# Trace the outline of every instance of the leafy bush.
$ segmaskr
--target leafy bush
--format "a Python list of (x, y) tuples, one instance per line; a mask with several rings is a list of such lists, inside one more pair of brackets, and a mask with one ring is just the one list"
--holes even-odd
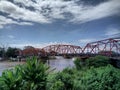
[(0, 84), (2, 84), (2, 86), (0, 86), (0, 88), (7, 88), (4, 90), (41, 90), (39, 89), (45, 90), (47, 81), (47, 76), (48, 74), (47, 70), (50, 69), (44, 64), (39, 61), (34, 57), (30, 59), (29, 58), (25, 65), (20, 66), (16, 66), (15, 69), (9, 70), (7, 70), (3, 72), (1, 77), (0, 80)]
[(94, 66), (95, 67), (106, 66), (111, 63), (110, 62), (110, 61), (108, 57), (104, 56), (94, 56), (96, 57), (91, 57), (87, 59), (86, 60), (86, 66), (89, 67)]
[(110, 59), (108, 57), (104, 56), (102, 56), (98, 55), (98, 56), (87, 58), (89, 59), (83, 60), (80, 58), (76, 58), (74, 62), (75, 66), (77, 70), (80, 70), (84, 68), (87, 69), (85, 68), (90, 68), (91, 66), (94, 67), (106, 66), (111, 63)]
[(50, 68), (48, 67), (44, 64), (39, 61), (34, 57), (30, 59), (29, 58), (27, 62), (23, 67), (22, 72), (22, 76), (25, 81), (26, 81), (25, 86), (26, 84), (25, 88), (32, 90), (36, 90), (45, 89), (47, 81), (47, 77), (48, 73), (47, 70)]
[(82, 70), (80, 69), (86, 68), (86, 60), (82, 59), (77, 57), (74, 61), (75, 66), (77, 70)]
[(80, 58), (76, 58), (74, 61), (75, 66), (77, 70), (81, 69), (81, 65), (80, 61), (81, 59)]
[(47, 90), (65, 90), (64, 87), (64, 83), (62, 81), (58, 80), (59, 81), (54, 82), (51, 87), (47, 88)]
[(71, 75), (67, 73), (61, 72), (57, 74), (56, 79), (57, 80), (59, 80), (63, 82), (64, 84), (64, 86), (65, 90), (69, 90), (72, 89), (73, 85), (73, 79), (72, 75)]
[(5, 88), (2, 90), (21, 90), (21, 88), (23, 85), (23, 80), (21, 75), (21, 71), (19, 67), (21, 66), (17, 66), (17, 68), (16, 66), (14, 70), (7, 70), (2, 73), (2, 77), (0, 79), (1, 83), (2, 81), (2, 86), (0, 86), (0, 88)]
[(74, 68), (70, 68), (68, 67), (62, 70), (64, 71), (61, 72), (66, 73), (67, 73), (71, 75), (72, 75), (77, 72), (76, 71)]
[[(65, 69), (61, 72), (60, 72), (53, 74), (49, 75), (48, 79), (47, 90), (72, 90), (73, 86), (74, 73), (73, 73), (72, 69), (69, 69), (67, 68)], [(56, 89), (57, 88), (59, 89)]]
[(88, 72), (85, 72), (78, 77), (74, 79), (74, 90), (119, 90), (120, 88), (120, 76), (119, 78), (120, 74), (120, 70), (117, 69), (110, 65), (108, 65), (108, 66), (96, 68), (91, 68), (86, 71)]

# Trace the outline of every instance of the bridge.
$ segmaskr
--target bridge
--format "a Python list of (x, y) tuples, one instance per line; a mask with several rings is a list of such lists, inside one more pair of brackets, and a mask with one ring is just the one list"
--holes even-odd
[(71, 45), (57, 44), (56, 45), (52, 45), (44, 47), (43, 50), (48, 53), (55, 54), (78, 54), (82, 53), (82, 48), (79, 46)]
[(88, 43), (84, 46), (86, 47), (81, 48), (83, 47), (72, 45), (66, 45), (62, 44), (50, 45), (43, 48), (42, 48), (46, 53), (53, 54), (61, 54), (59, 55), (64, 54), (62, 55), (67, 54), (65, 55), (69, 54), (67, 55), (72, 54), (100, 54), (110, 56), (114, 53), (115, 54), (120, 54), (120, 37), (115, 37), (117, 38), (111, 38), (107, 39), (94, 42)]
[(117, 38), (111, 38), (107, 39), (94, 42), (88, 43), (83, 49), (83, 53), (87, 52), (95, 54), (97, 53), (102, 54), (106, 53), (106, 54), (110, 55), (113, 53), (111, 52), (120, 53), (120, 37), (115, 37)]
[(93, 54), (100, 54), (110, 56), (114, 54), (115, 55), (116, 55), (120, 56), (120, 37), (115, 37), (117, 38), (111, 38), (98, 41), (94, 42), (91, 42), (86, 44), (85, 47), (78, 46), (74, 45), (69, 45), (61, 44), (51, 45), (44, 47), (40, 49), (36, 48), (29, 48), (19, 51), (19, 55), (26, 55), (27, 53), (29, 54), (30, 52), (30, 55), (44, 55), (42, 56), (47, 55), (78, 55)]

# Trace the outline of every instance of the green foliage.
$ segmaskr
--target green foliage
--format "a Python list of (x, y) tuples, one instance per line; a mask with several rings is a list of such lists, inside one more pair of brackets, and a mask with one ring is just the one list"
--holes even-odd
[(120, 79), (119, 74), (120, 76), (120, 70), (119, 70), (115, 68), (110, 65), (109, 65), (105, 67), (93, 68), (88, 69), (86, 73), (85, 71), (81, 77), (79, 77), (75, 78), (74, 81), (74, 89), (77, 90), (119, 90), (120, 88)]
[(76, 73), (76, 69), (72, 68), (68, 68), (68, 67), (62, 70), (64, 71), (61, 72), (67, 73), (71, 75), (74, 75), (72, 74)]
[(58, 81), (55, 82), (52, 87), (52, 90), (63, 90), (64, 88), (64, 83), (63, 82), (58, 80)]
[[(71, 70), (67, 68), (61, 72), (56, 73), (54, 74), (50, 74), (48, 78), (47, 89), (48, 90), (72, 90), (73, 87), (74, 73), (73, 74), (74, 70), (73, 72), (71, 68)], [(56, 89), (57, 88), (59, 89)]]
[(25, 81), (26, 81), (25, 85), (27, 85), (25, 87), (29, 89), (30, 87), (31, 89), (29, 90), (34, 90), (32, 89), (36, 90), (45, 89), (45, 88), (47, 81), (46, 82), (47, 78), (47, 74), (48, 76), (47, 70), (50, 68), (48, 67), (44, 64), (37, 60), (36, 59), (34, 56), (32, 59), (28, 59), (27, 63), (25, 64), (22, 70), (22, 76)]
[(1, 48), (0, 46), (0, 57), (4, 58), (5, 56), (5, 48)]
[(56, 80), (59, 80), (63, 82), (64, 84), (64, 86), (65, 90), (71, 90), (73, 86), (73, 79), (72, 75), (71, 75), (67, 73), (61, 72), (56, 75)]
[[(50, 68), (47, 66), (39, 61), (34, 57), (30, 59), (29, 58), (25, 65), (17, 66), (13, 69), (4, 71), (2, 74), (2, 76), (0, 78), (0, 90), (120, 90), (120, 70), (110, 65), (107, 57), (99, 56), (95, 56), (97, 57), (90, 58), (85, 61), (87, 62), (82, 62), (84, 61), (78, 58), (74, 61), (76, 68), (66, 68), (62, 71), (58, 72), (49, 73), (48, 69)], [(84, 70), (85, 65), (88, 65), (89, 68), (85, 68)]]
[(1, 48), (0, 46), (0, 57), (3, 57), (4, 52), (5, 52), (4, 48)]
[(106, 66), (111, 63), (110, 62), (110, 61), (108, 57), (104, 56), (94, 56), (96, 57), (91, 57), (86, 60), (86, 62), (85, 62), (87, 67), (95, 66), (94, 67)]
[(81, 65), (80, 61), (81, 59), (80, 58), (76, 58), (74, 61), (75, 66), (77, 70), (80, 70), (82, 68)]
[(52, 86), (46, 89), (48, 90), (64, 90), (64, 83), (62, 81), (58, 80), (59, 81), (56, 81), (49, 86)]
[(16, 52), (17, 48), (15, 48), (9, 47), (6, 52), (6, 56), (9, 57), (15, 57), (13, 58), (17, 57)]
[(56, 73), (52, 74), (51, 73), (48, 77), (47, 90), (119, 90), (120, 88), (120, 70), (113, 67), (114, 66), (109, 65), (105, 66), (96, 68), (92, 67), (89, 70), (89, 67), (86, 71), (80, 70), (76, 71), (73, 69), (66, 68), (66, 69), (61, 72)]
[(86, 68), (86, 61), (81, 59), (82, 58), (78, 58), (78, 56), (74, 61), (75, 66), (77, 70), (82, 70), (80, 69)]
[(102, 56), (98, 55), (98, 56), (87, 58), (89, 59), (83, 60), (79, 58), (76, 58), (74, 62), (75, 66), (77, 70), (82, 70), (80, 69), (86, 68), (95, 67), (96, 68), (97, 67), (106, 66), (111, 63), (109, 58), (105, 56)]
[(48, 73), (47, 71), (49, 68), (44, 64), (39, 61), (34, 57), (30, 59), (27, 60), (29, 61), (25, 62), (27, 63), (21, 66), (17, 66), (13, 69), (11, 70), (7, 70), (3, 72), (1, 77), (0, 78), (0, 90), (1, 90), (2, 87), (2, 90), (41, 90), (39, 89), (45, 90), (47, 81), (47, 77)]
[(0, 88), (5, 88), (3, 90), (6, 88), (6, 90), (21, 90), (21, 88), (23, 84), (22, 80), (23, 82), (20, 69), (20, 66), (17, 66), (17, 68), (16, 66), (14, 70), (7, 70), (2, 73), (2, 77), (0, 79), (1, 83), (2, 81), (2, 86), (0, 86)]

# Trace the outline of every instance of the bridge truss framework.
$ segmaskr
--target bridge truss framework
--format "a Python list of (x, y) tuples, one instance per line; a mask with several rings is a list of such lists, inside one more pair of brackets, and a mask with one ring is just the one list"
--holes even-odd
[(51, 45), (44, 47), (40, 49), (31, 47), (32, 48), (28, 48), (23, 50), (18, 50), (19, 52), (19, 56), (35, 55), (44, 55), (42, 56), (47, 55), (79, 55), (84, 54), (82, 55), (87, 54), (100, 54), (110, 56), (114, 53), (113, 52), (119, 55), (120, 55), (120, 37), (115, 37), (117, 38), (111, 38), (107, 39), (94, 42), (88, 43), (87, 43), (85, 47), (81, 48), (83, 47), (72, 45), (67, 45), (61, 44)]
[(83, 47), (72, 45), (66, 45), (60, 44), (45, 46), (47, 47), (42, 48), (45, 52), (49, 53), (53, 53), (54, 51), (54, 53), (63, 54), (88, 54), (86, 53), (93, 54), (101, 54), (110, 56), (112, 53), (112, 52), (120, 54), (120, 37), (115, 37), (117, 38), (111, 38), (107, 39), (94, 42), (88, 43), (87, 43), (85, 47), (81, 48)]

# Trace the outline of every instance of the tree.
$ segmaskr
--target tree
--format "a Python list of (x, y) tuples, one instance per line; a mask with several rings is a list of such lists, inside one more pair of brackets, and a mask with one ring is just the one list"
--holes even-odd
[(0, 47), (0, 58), (1, 56), (4, 60), (5, 55), (5, 51), (6, 52), (4, 47), (2, 47), (4, 48)]
[(1, 48), (0, 46), (0, 57), (3, 57), (4, 49), (5, 48)]
[(9, 47), (6, 52), (6, 56), (9, 58), (10, 57), (15, 57), (13, 58), (17, 57), (16, 51), (19, 49), (15, 48)]
[(35, 48), (31, 46), (25, 46), (23, 50), (24, 51), (22, 51), (24, 56), (37, 56), (40, 50), (37, 48)]

